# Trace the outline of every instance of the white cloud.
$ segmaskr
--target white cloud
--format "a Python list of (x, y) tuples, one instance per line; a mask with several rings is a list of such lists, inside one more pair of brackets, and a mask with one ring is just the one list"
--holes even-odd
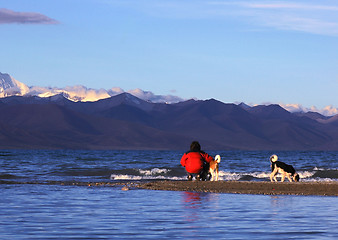
[(337, 114), (338, 114), (338, 108), (336, 108), (331, 105), (325, 107), (321, 109), (316, 108), (318, 107), (313, 106), (309, 108), (307, 107), (305, 107), (300, 104), (278, 104), (285, 109), (290, 112), (317, 112), (325, 116), (333, 116)]
[[(124, 90), (118, 87), (112, 88), (108, 90), (102, 89), (93, 89), (80, 85), (76, 86), (68, 86), (64, 88), (41, 87), (35, 86), (29, 88), (25, 93), (29, 95), (35, 95), (41, 97), (48, 97), (53, 96), (58, 94), (62, 94), (69, 99), (73, 101), (81, 101), (85, 102), (90, 101), (96, 101), (102, 99), (108, 98), (125, 92)], [(179, 97), (171, 95), (156, 95), (149, 91), (144, 91), (140, 89), (135, 89), (127, 91), (127, 92), (143, 100), (152, 102), (157, 103), (175, 103), (185, 100)], [(11, 90), (15, 90), (14, 88)]]
[(239, 2), (241, 5), (252, 8), (267, 9), (290, 9), (309, 10), (321, 10), (338, 11), (338, 6), (320, 5), (299, 3), (282, 1), (276, 2), (274, 2), (270, 1), (269, 3), (263, 2)]
[(338, 36), (338, 4), (333, 1), (324, 0), (320, 1), (300, 1), (294, 0), (274, 1), (262, 0), (258, 1), (252, 0), (233, 1), (215, 0), (196, 0), (192, 1), (170, 0), (163, 0), (159, 1), (153, 0), (127, 0), (123, 1), (109, 0), (100, 0), (105, 3), (115, 7), (134, 8), (145, 14), (161, 18), (205, 19), (222, 18), (226, 19), (231, 18), (240, 21), (244, 21), (252, 25), (258, 26), (290, 31), (297, 31), (323, 35)]
[(108, 98), (112, 95), (109, 95), (107, 91), (103, 89), (98, 90), (84, 87), (84, 86), (79, 85), (77, 86), (70, 86), (63, 88), (40, 87), (36, 86), (30, 87), (29, 90), (28, 95), (35, 95), (41, 97), (48, 97), (53, 96), (58, 94), (62, 94), (66, 97), (73, 101), (96, 101), (100, 99)]
[(337, 115), (338, 113), (338, 108), (336, 108), (330, 105), (331, 106), (327, 106), (321, 111), (323, 115), (330, 116)]
[(15, 23), (26, 24), (58, 24), (58, 21), (57, 21), (42, 14), (34, 12), (17, 12), (7, 9), (2, 8), (1, 10), (0, 8), (0, 24), (11, 24)]
[(271, 27), (274, 27), (278, 29), (306, 32), (315, 34), (330, 35), (338, 36), (338, 6), (307, 4), (302, 4), (290, 2), (278, 2), (271, 4), (260, 4), (248, 3), (246, 7), (253, 9), (252, 13), (253, 18), (260, 24)]
[[(29, 95), (43, 97), (50, 97), (58, 94), (62, 94), (69, 99), (73, 101), (95, 101), (117, 95), (125, 92), (124, 90), (118, 87), (112, 88), (108, 90), (102, 89), (92, 89), (81, 85), (73, 86), (69, 86), (64, 88), (48, 87), (41, 87), (37, 86), (29, 87), (13, 78), (9, 75), (0, 73), (0, 97), (4, 97), (14, 95)], [(145, 91), (138, 88), (127, 92), (143, 100), (158, 103), (176, 103), (186, 100), (177, 96), (171, 95), (157, 95), (150, 91)], [(327, 106), (322, 109), (318, 109), (313, 106), (309, 108), (304, 107), (300, 104), (289, 104), (279, 103), (280, 106), (291, 112), (307, 112), (309, 111), (321, 113), (322, 115), (329, 116), (338, 115), (338, 109), (331, 105)], [(263, 105), (269, 105), (272, 103), (263, 103)], [(254, 106), (258, 104), (247, 104), (250, 106)]]
[(109, 88), (108, 92), (110, 96), (112, 96), (120, 94), (124, 92), (124, 90), (118, 87), (115, 87), (110, 89)]
[[(310, 112), (316, 112), (321, 114), (325, 116), (333, 116), (338, 114), (338, 108), (335, 107), (331, 105), (325, 107), (321, 109), (314, 106), (310, 107), (305, 107), (300, 104), (293, 104), (277, 103), (280, 106), (286, 110), (292, 113), (301, 112), (305, 112), (303, 113)], [(262, 105), (266, 105), (267, 106), (272, 104), (276, 104), (276, 103), (266, 102), (260, 104), (246, 103), (246, 105), (250, 106), (250, 107)], [(241, 104), (239, 103), (235, 103), (236, 105)]]
[(139, 98), (147, 101), (156, 102), (175, 103), (182, 101), (183, 101), (183, 99), (179, 97), (171, 95), (156, 95), (153, 93), (149, 91), (144, 91), (140, 89), (133, 89), (135, 90), (130, 90), (127, 92)]
[(240, 16), (242, 20), (249, 21), (253, 24), (260, 26), (270, 27), (282, 30), (300, 31), (315, 34), (338, 36), (338, 5), (332, 5), (332, 2), (326, 4), (327, 1), (321, 1), (315, 4), (311, 3), (298, 3), (295, 1), (233, 1), (229, 2), (219, 1), (210, 1), (210, 5), (218, 6), (220, 8), (219, 12), (222, 8), (233, 11), (233, 15)]
[(89, 88), (89, 89), (83, 86), (80, 85), (78, 86), (67, 87), (64, 89), (69, 96), (70, 98), (75, 100), (78, 99), (78, 101), (96, 101), (100, 99), (103, 99), (111, 97), (106, 90), (102, 89), (97, 89), (99, 90)]
[(281, 104), (279, 105), (288, 111), (291, 112), (306, 112), (306, 110), (302, 105), (298, 104)]

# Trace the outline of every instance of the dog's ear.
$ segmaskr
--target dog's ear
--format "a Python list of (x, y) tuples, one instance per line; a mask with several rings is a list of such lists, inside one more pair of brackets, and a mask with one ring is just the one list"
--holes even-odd
[(294, 179), (296, 182), (299, 182), (299, 178), (300, 180), (299, 174), (295, 174)]
[(216, 155), (215, 157), (215, 161), (218, 163), (220, 163), (221, 159), (220, 155)]

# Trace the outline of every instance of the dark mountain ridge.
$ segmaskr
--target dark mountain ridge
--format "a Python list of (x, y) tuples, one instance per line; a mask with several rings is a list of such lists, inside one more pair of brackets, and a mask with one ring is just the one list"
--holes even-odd
[(311, 114), (290, 113), (278, 105), (250, 107), (246, 105), (227, 104), (214, 99), (204, 100), (191, 100), (173, 104), (155, 103), (147, 102), (127, 93), (124, 93), (113, 97), (93, 102), (73, 102), (60, 95), (47, 98), (14, 96), (0, 99), (0, 148), (88, 149), (187, 149), (191, 141), (196, 140), (200, 141), (204, 149), (278, 150), (338, 150), (338, 120), (337, 115), (329, 118)]

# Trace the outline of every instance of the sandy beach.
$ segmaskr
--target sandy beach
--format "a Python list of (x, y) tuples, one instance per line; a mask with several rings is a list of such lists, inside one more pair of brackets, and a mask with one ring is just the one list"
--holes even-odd
[(252, 194), (277, 195), (311, 195), (334, 196), (338, 196), (338, 182), (291, 182), (260, 182), (238, 181), (220, 181), (216, 182), (204, 181), (155, 181), (138, 185), (138, 187), (146, 189), (157, 190), (183, 191), (202, 192), (225, 193)]
[(277, 195), (308, 195), (331, 196), (338, 196), (338, 182), (291, 182), (265, 182), (243, 181), (220, 181), (216, 182), (206, 181), (184, 181), (163, 180), (159, 181), (134, 182), (88, 182), (58, 181), (34, 182), (22, 182), (0, 181), (0, 184), (25, 184), (54, 185), (77, 186), (100, 187), (121, 187), (122, 190), (142, 189), (155, 190), (179, 191), (198, 192), (227, 193), (248, 194)]

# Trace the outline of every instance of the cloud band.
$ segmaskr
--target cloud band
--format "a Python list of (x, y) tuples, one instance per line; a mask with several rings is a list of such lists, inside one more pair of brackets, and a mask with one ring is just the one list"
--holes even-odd
[(1, 10), (0, 8), (0, 24), (51, 24), (58, 24), (59, 22), (42, 14), (33, 12), (17, 12), (7, 9), (2, 8)]

